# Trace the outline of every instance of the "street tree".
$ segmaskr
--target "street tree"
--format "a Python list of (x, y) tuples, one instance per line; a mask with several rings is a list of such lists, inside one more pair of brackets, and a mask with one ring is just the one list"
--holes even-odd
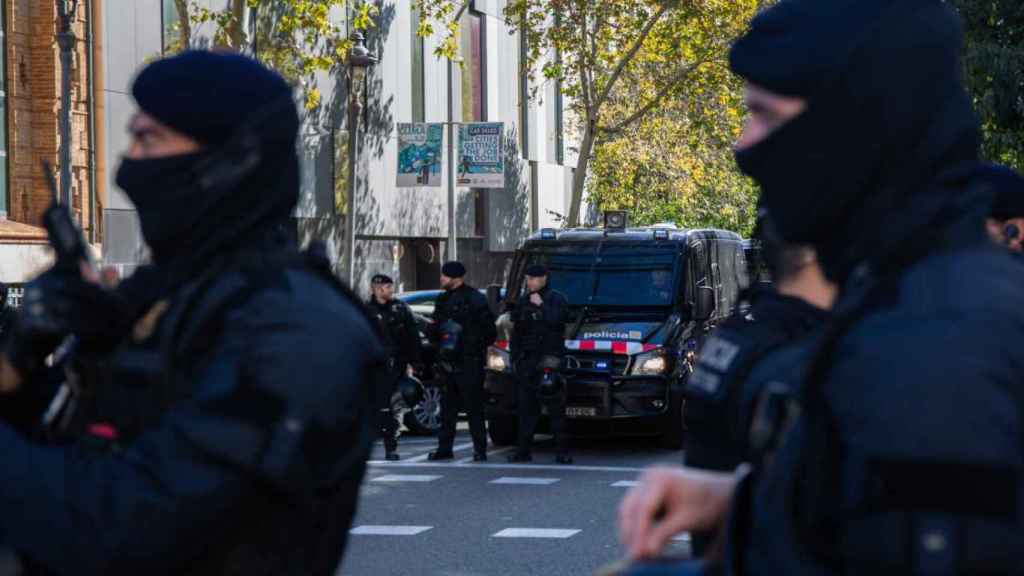
[(316, 73), (334, 70), (345, 64), (352, 41), (331, 13), (339, 10), (348, 15), (350, 26), (359, 31), (372, 27), (377, 8), (374, 3), (364, 0), (225, 0), (221, 9), (212, 9), (197, 0), (175, 0), (178, 17), (175, 31), (178, 39), (174, 48), (183, 49), (196, 44), (195, 30), (206, 23), (213, 26), (212, 42), (214, 46), (249, 53), (303, 89), (306, 108), (312, 110), (320, 105), (321, 95), (314, 81)]
[[(531, 82), (531, 97), (537, 97), (545, 81), (558, 81), (565, 96), (578, 141), (577, 162), (567, 223), (571, 227), (580, 224), (580, 210), (595, 151), (608, 141), (616, 140), (674, 101), (687, 98), (690, 87), (711, 68), (721, 65), (730, 42), (742, 31), (760, 4), (757, 0), (616, 0), (508, 0), (504, 13), (507, 23), (524, 35), (527, 48), (523, 66)], [(458, 24), (452, 18), (465, 2), (458, 0), (415, 0), (415, 7), (421, 12), (421, 35), (441, 33), (444, 39), (437, 48), (438, 55), (454, 57)], [(638, 98), (623, 98), (619, 95), (632, 91)], [(639, 85), (643, 90), (630, 90)]]
[(965, 77), (984, 128), (983, 154), (987, 159), (1024, 170), (1024, 4), (1019, 0), (951, 0), (961, 14), (965, 24), (966, 48), (964, 57)]

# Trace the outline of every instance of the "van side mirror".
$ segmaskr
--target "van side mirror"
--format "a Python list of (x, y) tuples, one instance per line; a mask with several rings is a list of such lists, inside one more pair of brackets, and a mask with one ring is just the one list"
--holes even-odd
[(693, 308), (693, 319), (701, 322), (709, 320), (713, 316), (716, 306), (716, 301), (714, 289), (707, 286), (697, 286), (695, 293), (695, 300)]
[(487, 304), (492, 314), (496, 317), (501, 313), (501, 285), (492, 284), (487, 287), (485, 293)]

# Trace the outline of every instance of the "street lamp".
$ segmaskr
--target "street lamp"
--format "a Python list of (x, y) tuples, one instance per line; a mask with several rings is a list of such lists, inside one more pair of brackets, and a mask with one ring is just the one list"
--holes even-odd
[(378, 58), (366, 47), (364, 35), (357, 30), (352, 37), (353, 44), (348, 54), (349, 86), (349, 103), (348, 190), (347, 208), (348, 222), (347, 226), (348, 254), (348, 280), (350, 287), (354, 288), (355, 274), (356, 202), (355, 198), (356, 190), (355, 169), (358, 141), (358, 124), (362, 109), (362, 98), (367, 70), (378, 62)]
[(60, 27), (56, 37), (60, 51), (61, 69), (61, 96), (62, 106), (60, 118), (61, 147), (60, 152), (60, 196), (59, 201), (72, 210), (71, 183), (71, 119), (71, 76), (72, 56), (76, 40), (73, 29), (73, 23), (79, 0), (56, 0), (56, 4)]

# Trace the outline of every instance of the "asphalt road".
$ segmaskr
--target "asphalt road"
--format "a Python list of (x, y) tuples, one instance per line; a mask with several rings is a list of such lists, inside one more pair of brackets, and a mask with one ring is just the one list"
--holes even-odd
[[(433, 438), (402, 439), (399, 449), (404, 461), (396, 463), (384, 462), (382, 446), (376, 445), (361, 497), (359, 510), (339, 576), (375, 576), (590, 575), (599, 567), (622, 557), (617, 539), (615, 521), (617, 507), (628, 486), (645, 467), (656, 463), (680, 464), (683, 453), (661, 449), (654, 440), (585, 441), (573, 444), (574, 465), (554, 465), (553, 442), (539, 435), (533, 464), (508, 464), (505, 459), (511, 449), (492, 450), (489, 463), (473, 464), (469, 436), (461, 430), (455, 444), (458, 451), (455, 463), (426, 463), (426, 453), (436, 447)], [(688, 541), (681, 539), (673, 543), (671, 554), (688, 554)]]

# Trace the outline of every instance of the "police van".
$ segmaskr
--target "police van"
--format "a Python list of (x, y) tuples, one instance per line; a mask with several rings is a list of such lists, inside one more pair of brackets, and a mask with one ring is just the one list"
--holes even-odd
[[(749, 277), (742, 237), (724, 230), (687, 230), (668, 225), (627, 229), (624, 214), (606, 215), (604, 229), (545, 229), (527, 239), (515, 254), (500, 306), (509, 311), (525, 288), (525, 269), (532, 264), (544, 264), (549, 270), (549, 286), (567, 296), (571, 313), (565, 336), (567, 352), (563, 372), (567, 386), (566, 412), (572, 436), (660, 436), (667, 447), (681, 447), (684, 433), (682, 418), (683, 387), (702, 339), (713, 326), (733, 312)], [(513, 444), (516, 438), (516, 381), (509, 348), (511, 324), (506, 313), (499, 320), (499, 340), (488, 351), (484, 389), (491, 440), (497, 445)]]

